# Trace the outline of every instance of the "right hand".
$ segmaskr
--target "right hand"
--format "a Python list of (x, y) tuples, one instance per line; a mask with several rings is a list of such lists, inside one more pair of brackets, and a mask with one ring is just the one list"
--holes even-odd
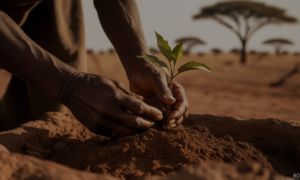
[(84, 73), (80, 73), (78, 76), (74, 77), (73, 81), (69, 86), (62, 101), (71, 111), (76, 118), (92, 132), (96, 134), (112, 137), (113, 136), (124, 136), (134, 134), (147, 129), (154, 125), (154, 121), (162, 120), (162, 112), (155, 108), (144, 103), (142, 97), (131, 93), (128, 89), (126, 89), (122, 83), (102, 76)]

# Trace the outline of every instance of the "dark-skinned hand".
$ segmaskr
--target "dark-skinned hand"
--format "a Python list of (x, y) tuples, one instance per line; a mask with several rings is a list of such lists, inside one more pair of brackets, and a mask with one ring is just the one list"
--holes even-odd
[(160, 101), (164, 103), (172, 106), (171, 112), (168, 117), (166, 123), (169, 126), (174, 127), (177, 125), (181, 124), (184, 119), (188, 117), (188, 102), (185, 93), (184, 88), (178, 83), (174, 81), (172, 83), (172, 93), (168, 86), (168, 80), (165, 74), (161, 71), (154, 65), (147, 62), (145, 64), (144, 62), (136, 68), (132, 68), (129, 74), (130, 89), (137, 94), (144, 96), (144, 101), (150, 105), (153, 105), (147, 99), (154, 97), (157, 97)]
[(162, 112), (155, 108), (144, 103), (141, 96), (133, 94), (119, 82), (102, 76), (84, 73), (81, 73), (75, 77), (67, 92), (70, 93), (70, 97), (65, 97), (63, 101), (65, 105), (69, 108), (75, 117), (93, 133), (112, 137), (113, 136), (124, 136), (134, 134), (147, 129), (154, 125), (154, 121), (162, 120)]

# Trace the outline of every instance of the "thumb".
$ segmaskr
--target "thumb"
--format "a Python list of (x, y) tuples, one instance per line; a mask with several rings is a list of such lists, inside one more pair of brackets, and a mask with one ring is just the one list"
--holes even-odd
[(176, 100), (173, 96), (171, 91), (168, 86), (166, 80), (162, 80), (161, 78), (155, 78), (155, 79), (152, 84), (153, 89), (158, 99), (162, 102), (166, 104), (172, 104), (176, 102)]

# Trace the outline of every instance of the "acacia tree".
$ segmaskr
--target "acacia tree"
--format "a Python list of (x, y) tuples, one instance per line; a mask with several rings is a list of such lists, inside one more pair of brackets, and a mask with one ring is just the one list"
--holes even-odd
[(223, 52), (222, 51), (222, 50), (218, 48), (213, 48), (212, 47), (211, 52), (217, 56), (218, 55)]
[(275, 38), (273, 39), (269, 39), (263, 42), (262, 44), (269, 45), (273, 46), (275, 48), (275, 52), (278, 56), (279, 55), (282, 53), (282, 46), (287, 45), (293, 45), (293, 42), (289, 40), (281, 38)]
[(246, 46), (249, 39), (257, 30), (266, 25), (271, 24), (292, 23), (296, 23), (298, 19), (286, 15), (285, 10), (274, 6), (269, 6), (265, 4), (260, 2), (246, 1), (227, 1), (225, 2), (219, 2), (214, 5), (201, 8), (199, 13), (193, 16), (193, 19), (199, 19), (210, 18), (215, 20), (228, 28), (237, 35), (240, 41), (242, 46), (241, 51), (241, 63), (246, 63)]
[(178, 39), (174, 41), (177, 43), (184, 42), (183, 53), (184, 54), (189, 54), (191, 50), (191, 48), (192, 48), (197, 45), (205, 45), (205, 42), (199, 38), (195, 37), (181, 37), (183, 38), (178, 38)]

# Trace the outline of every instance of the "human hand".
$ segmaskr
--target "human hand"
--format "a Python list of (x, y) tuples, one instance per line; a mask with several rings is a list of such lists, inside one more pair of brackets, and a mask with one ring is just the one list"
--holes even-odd
[(137, 94), (144, 96), (144, 102), (155, 107), (160, 108), (152, 104), (150, 99), (156, 96), (158, 100), (164, 103), (172, 106), (171, 111), (166, 121), (166, 125), (173, 127), (182, 123), (182, 122), (188, 115), (188, 102), (185, 93), (184, 88), (178, 83), (172, 80), (172, 93), (168, 86), (169, 81), (164, 73), (160, 71), (157, 67), (147, 62), (137, 65), (136, 68), (131, 68), (131, 72), (128, 73), (129, 80), (130, 84), (130, 89)]
[(80, 73), (73, 78), (73, 82), (69, 85), (68, 90), (64, 92), (65, 96), (60, 101), (69, 108), (75, 117), (93, 133), (108, 136), (122, 136), (134, 134), (151, 127), (154, 123), (156, 121), (162, 120), (162, 113), (157, 109), (144, 103), (142, 97), (131, 93), (129, 90), (124, 87), (122, 83), (102, 76), (84, 73)]

